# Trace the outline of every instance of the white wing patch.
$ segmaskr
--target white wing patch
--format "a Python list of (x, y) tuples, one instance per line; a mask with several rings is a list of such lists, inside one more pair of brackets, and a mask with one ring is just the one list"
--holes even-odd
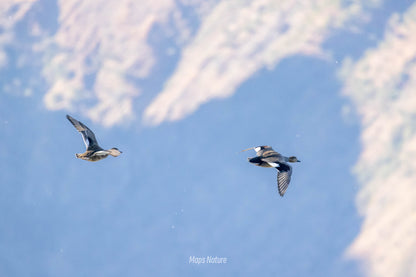
[(261, 147), (256, 147), (253, 149), (257, 152), (256, 153), (260, 151), (261, 149)]
[(95, 155), (104, 156), (109, 154), (108, 151), (104, 150), (100, 151), (95, 152)]
[(279, 164), (278, 163), (268, 162), (268, 164), (272, 167), (279, 167)]
[(87, 137), (86, 131), (80, 131), (81, 134), (85, 145), (87, 149), (89, 146), (89, 141)]

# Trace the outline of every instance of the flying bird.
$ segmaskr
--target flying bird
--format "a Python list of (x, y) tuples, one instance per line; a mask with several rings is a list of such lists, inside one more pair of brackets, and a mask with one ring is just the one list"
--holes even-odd
[(248, 161), (251, 163), (261, 167), (273, 167), (277, 169), (277, 181), (278, 189), (280, 196), (284, 195), (287, 189), (291, 179), (292, 167), (287, 162), (301, 162), (294, 156), (286, 157), (275, 151), (269, 146), (259, 146), (242, 150), (246, 151), (254, 149), (256, 151), (257, 157), (248, 158)]
[(119, 156), (122, 152), (116, 148), (112, 148), (108, 150), (105, 150), (99, 146), (94, 134), (90, 129), (81, 122), (75, 119), (68, 115), (66, 115), (67, 118), (73, 125), (81, 134), (87, 149), (84, 153), (80, 154), (75, 154), (77, 158), (92, 162), (100, 160), (106, 158), (109, 154), (115, 157)]

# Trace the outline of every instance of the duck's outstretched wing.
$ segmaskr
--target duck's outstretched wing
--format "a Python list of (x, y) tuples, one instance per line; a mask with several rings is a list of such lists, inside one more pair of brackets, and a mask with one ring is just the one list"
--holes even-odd
[(278, 172), (277, 177), (277, 181), (278, 189), (280, 196), (283, 196), (285, 193), (291, 180), (292, 168), (291, 166), (285, 163), (277, 163), (278, 165), (276, 168)]
[(68, 115), (66, 115), (67, 118), (73, 125), (81, 134), (87, 149), (88, 150), (98, 147), (98, 143), (93, 132), (86, 126), (81, 122), (75, 119)]
[(280, 155), (280, 154), (272, 149), (272, 147), (268, 146), (257, 146), (255, 147), (251, 147), (243, 150), (240, 152), (244, 152), (250, 150), (255, 150), (257, 156), (262, 157), (266, 157), (272, 155)]

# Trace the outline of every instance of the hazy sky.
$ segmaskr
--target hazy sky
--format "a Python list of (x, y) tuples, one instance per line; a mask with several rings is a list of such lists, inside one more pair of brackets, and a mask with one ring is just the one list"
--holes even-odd
[[(416, 162), (412, 159), (416, 152), (416, 7), (415, 1), (269, 0), (162, 0), (146, 1), (120, 0), (7, 0), (0, 3), (0, 121), (3, 130), (0, 134), (0, 187), (0, 276), (211, 276), (215, 275), (268, 276), (416, 276)], [(302, 162), (294, 165), (291, 183), (283, 199), (277, 193), (276, 170), (253, 167), (246, 160), (255, 153), (238, 151), (256, 145), (268, 145), (285, 155), (296, 155)], [(66, 113), (89, 125), (104, 148), (117, 147), (124, 152), (121, 156), (91, 163), (76, 159), (74, 154), (85, 151), (81, 137), (65, 118)], [(192, 264), (189, 257), (227, 257), (226, 264)]]

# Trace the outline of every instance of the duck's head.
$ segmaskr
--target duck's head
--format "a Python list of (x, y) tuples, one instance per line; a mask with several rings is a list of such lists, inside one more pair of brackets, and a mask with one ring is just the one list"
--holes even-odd
[(295, 157), (296, 156), (292, 156), (288, 158), (288, 161), (293, 163), (298, 162), (302, 162)]
[(110, 155), (111, 155), (115, 157), (119, 156), (119, 155), (123, 152), (116, 148), (112, 148), (108, 150)]

